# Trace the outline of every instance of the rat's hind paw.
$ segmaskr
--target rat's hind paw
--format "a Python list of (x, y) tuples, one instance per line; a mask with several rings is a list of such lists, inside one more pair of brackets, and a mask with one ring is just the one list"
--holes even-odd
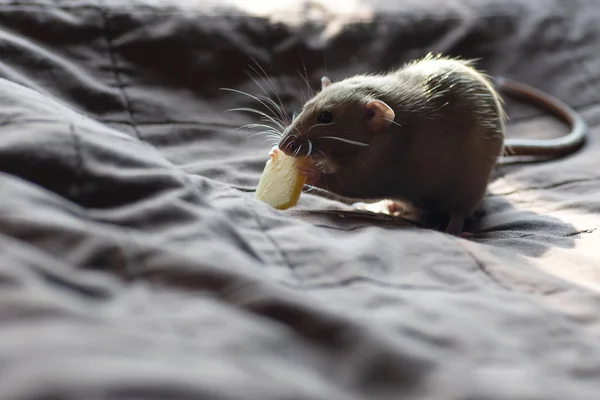
[(374, 213), (390, 215), (391, 216), (399, 216), (403, 214), (406, 210), (403, 204), (399, 202), (392, 200), (383, 200), (376, 202), (372, 203), (356, 202), (351, 205), (358, 210), (362, 211), (366, 211)]

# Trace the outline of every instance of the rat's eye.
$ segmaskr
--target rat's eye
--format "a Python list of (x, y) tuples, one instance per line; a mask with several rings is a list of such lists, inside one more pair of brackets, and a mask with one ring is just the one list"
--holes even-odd
[(327, 124), (332, 122), (333, 120), (333, 116), (331, 112), (327, 111), (321, 113), (317, 119), (319, 122)]

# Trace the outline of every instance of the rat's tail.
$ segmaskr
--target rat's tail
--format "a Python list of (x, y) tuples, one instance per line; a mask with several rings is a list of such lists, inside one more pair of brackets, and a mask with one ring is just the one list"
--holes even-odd
[(572, 108), (558, 99), (528, 85), (502, 77), (494, 77), (493, 82), (498, 91), (528, 102), (547, 110), (565, 122), (570, 126), (570, 133), (561, 137), (549, 139), (538, 139), (510, 138), (505, 141), (505, 147), (509, 156), (556, 158), (568, 155), (578, 150), (585, 144), (588, 134), (588, 126), (584, 119)]

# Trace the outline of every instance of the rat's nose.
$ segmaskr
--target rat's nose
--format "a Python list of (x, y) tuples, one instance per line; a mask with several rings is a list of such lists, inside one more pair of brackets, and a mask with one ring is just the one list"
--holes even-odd
[(278, 146), (281, 151), (285, 154), (289, 156), (304, 156), (308, 155), (309, 147), (308, 140), (302, 138), (295, 135), (286, 135), (280, 142)]

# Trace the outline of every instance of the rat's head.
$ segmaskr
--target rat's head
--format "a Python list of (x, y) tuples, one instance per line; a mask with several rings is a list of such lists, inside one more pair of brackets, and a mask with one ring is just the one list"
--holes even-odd
[(371, 144), (377, 135), (381, 135), (389, 129), (395, 117), (394, 111), (384, 102), (375, 98), (359, 80), (348, 79), (333, 84), (327, 77), (323, 77), (321, 91), (305, 103), (301, 111), (286, 129), (279, 145), (280, 150), (291, 156), (310, 156), (315, 166), (324, 174), (335, 174), (341, 170), (349, 168), (367, 158), (371, 150)]

